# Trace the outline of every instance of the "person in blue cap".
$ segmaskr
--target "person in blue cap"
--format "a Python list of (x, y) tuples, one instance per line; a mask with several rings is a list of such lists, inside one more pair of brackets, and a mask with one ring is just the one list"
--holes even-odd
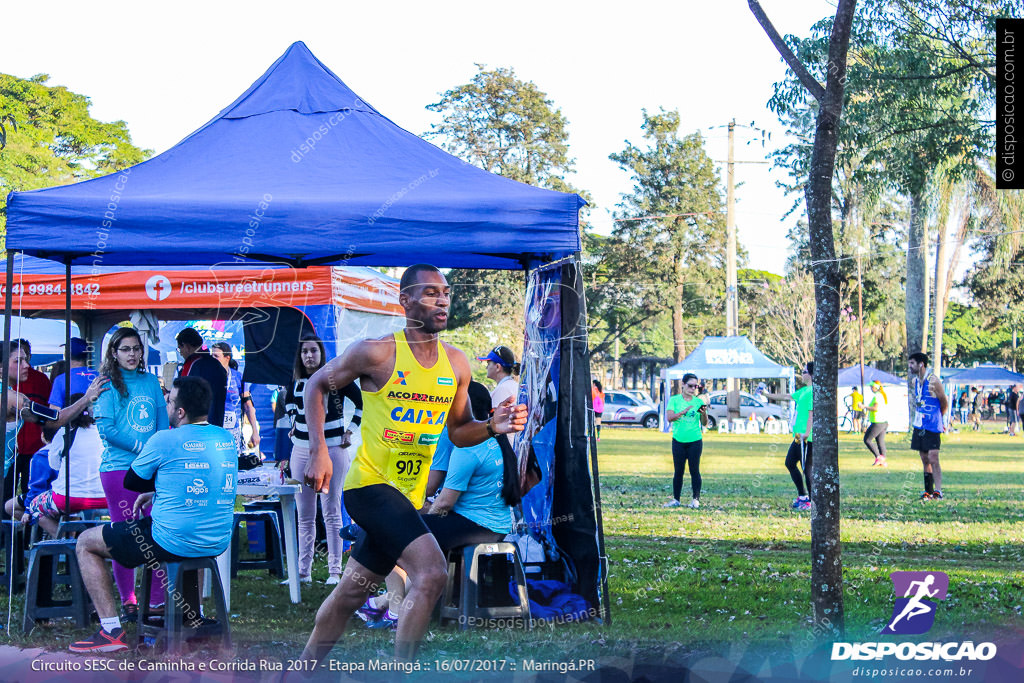
[[(88, 367), (88, 362), (90, 349), (86, 341), (78, 337), (72, 337), (70, 341), (70, 358), (71, 394), (85, 394), (96, 377), (96, 372)], [(65, 389), (66, 373), (61, 373), (54, 378), (48, 401), (51, 407), (59, 410), (66, 407)]]
[(507, 347), (499, 345), (495, 347), (486, 355), (482, 357), (477, 357), (477, 360), (487, 362), (487, 378), (495, 382), (495, 387), (491, 391), (491, 397), (492, 409), (497, 407), (505, 400), (511, 397), (515, 400), (518, 394), (518, 382), (513, 378), (520, 373), (520, 364), (515, 361), (515, 353)]

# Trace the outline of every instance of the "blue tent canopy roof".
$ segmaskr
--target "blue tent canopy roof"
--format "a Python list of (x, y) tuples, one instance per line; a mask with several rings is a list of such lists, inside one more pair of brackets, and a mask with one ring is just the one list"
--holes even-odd
[[(901, 378), (868, 365), (864, 365), (864, 381), (865, 385), (877, 380), (883, 384), (898, 385), (905, 384), (905, 380)], [(860, 370), (860, 364), (841, 369), (838, 374), (838, 386), (859, 386), (861, 381)]]
[(1024, 374), (1016, 373), (994, 364), (986, 364), (960, 371), (948, 379), (959, 385), (975, 384), (982, 386), (1003, 386), (1024, 383)]
[(793, 379), (793, 369), (780, 365), (767, 358), (753, 345), (746, 336), (733, 336), (731, 337), (707, 337), (681, 362), (662, 371), (662, 377), (669, 380), (680, 379), (686, 372), (692, 372), (702, 379), (739, 378), (741, 379), (784, 378)]
[(7, 248), (41, 257), (92, 265), (196, 265), (249, 260), (278, 261), (296, 266), (329, 264), (399, 266), (426, 260), (440, 267), (519, 269), (531, 261), (551, 261), (579, 251), (578, 210), (586, 203), (578, 196), (530, 186), (480, 170), (395, 125), (360, 98), (317, 59), (302, 42), (295, 43), (248, 90), (212, 120), (167, 151), (126, 171), (70, 185), (8, 195)]

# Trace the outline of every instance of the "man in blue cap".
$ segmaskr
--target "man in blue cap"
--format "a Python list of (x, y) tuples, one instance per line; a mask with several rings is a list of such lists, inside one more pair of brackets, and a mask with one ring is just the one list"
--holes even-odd
[[(70, 395), (87, 392), (91, 383), (96, 377), (96, 372), (88, 367), (89, 347), (86, 341), (78, 337), (72, 337), (70, 341)], [(65, 386), (65, 372), (54, 379), (48, 401), (51, 407), (59, 410), (66, 407)]]

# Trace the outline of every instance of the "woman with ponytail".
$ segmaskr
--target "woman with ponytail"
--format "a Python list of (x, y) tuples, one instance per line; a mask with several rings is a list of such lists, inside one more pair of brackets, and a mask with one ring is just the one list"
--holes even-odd
[(864, 443), (874, 456), (873, 466), (887, 467), (886, 455), (885, 434), (887, 430), (887, 414), (888, 410), (886, 394), (881, 382), (873, 381), (870, 387), (873, 395), (871, 400), (867, 405), (867, 411), (869, 427), (864, 436)]

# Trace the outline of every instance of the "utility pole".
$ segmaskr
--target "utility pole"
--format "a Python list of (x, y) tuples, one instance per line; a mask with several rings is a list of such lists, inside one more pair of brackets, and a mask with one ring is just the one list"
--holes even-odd
[(728, 125), (728, 143), (726, 217), (727, 229), (727, 271), (726, 294), (726, 336), (734, 336), (738, 334), (738, 302), (737, 295), (738, 285), (737, 278), (736, 255), (737, 247), (734, 202), (735, 204), (734, 159), (734, 143), (736, 122), (733, 118)]
[[(728, 135), (728, 157), (726, 163), (727, 188), (726, 209), (727, 245), (726, 302), (726, 336), (735, 336), (739, 334), (738, 307), (737, 240), (735, 218), (735, 163), (769, 163), (765, 161), (736, 161), (734, 155), (736, 122), (734, 117), (727, 125)], [(730, 418), (739, 417), (739, 402), (738, 381), (734, 378), (728, 378), (726, 383), (727, 395), (727, 409)], [(742, 126), (761, 132), (763, 146), (767, 132), (755, 127), (753, 121), (749, 126)]]

